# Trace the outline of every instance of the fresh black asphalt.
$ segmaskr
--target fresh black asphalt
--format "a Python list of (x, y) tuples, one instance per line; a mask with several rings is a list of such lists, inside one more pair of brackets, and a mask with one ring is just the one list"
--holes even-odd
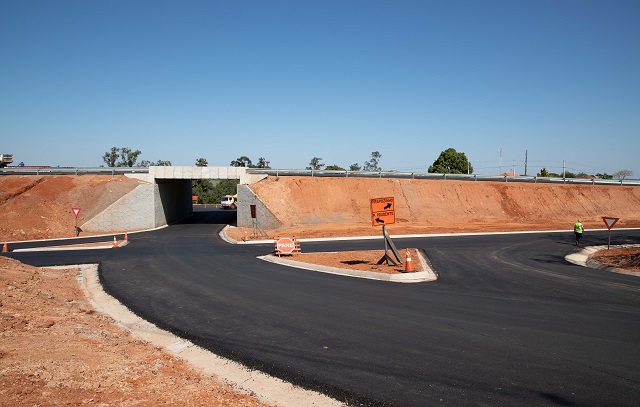
[[(196, 212), (191, 220), (156, 231), (129, 235), (130, 245), (119, 249), (7, 254), (31, 265), (99, 263), (101, 280), (106, 290), (140, 316), (221, 355), (311, 389), (315, 389), (353, 405), (424, 406), (637, 406), (640, 399), (640, 278), (567, 264), (563, 257), (575, 251), (571, 233), (548, 233), (394, 239), (397, 248), (414, 247), (425, 251), (440, 279), (431, 283), (405, 284), (359, 279), (285, 267), (255, 258), (273, 250), (273, 245), (230, 245), (217, 237), (224, 224), (234, 221), (235, 211)], [(382, 240), (303, 242), (302, 252), (371, 249), (381, 249)], [(613, 231), (612, 244), (640, 243), (640, 231)], [(606, 244), (606, 232), (586, 232), (584, 245)]]

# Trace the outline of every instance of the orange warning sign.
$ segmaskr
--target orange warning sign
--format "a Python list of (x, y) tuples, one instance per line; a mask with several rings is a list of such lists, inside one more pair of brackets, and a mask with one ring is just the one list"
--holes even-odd
[(395, 212), (394, 197), (386, 197), (382, 198), (371, 198), (371, 210), (372, 226), (379, 226), (391, 224), (395, 223)]

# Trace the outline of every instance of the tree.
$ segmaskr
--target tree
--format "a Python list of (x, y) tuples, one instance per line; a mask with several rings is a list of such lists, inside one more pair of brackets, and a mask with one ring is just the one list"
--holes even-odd
[(126, 147), (121, 149), (120, 156), (121, 161), (122, 167), (134, 167), (136, 163), (138, 157), (141, 153), (140, 149), (134, 151)]
[(147, 160), (142, 160), (138, 166), (140, 167), (147, 168), (151, 166), (170, 166), (173, 164), (169, 161), (159, 160), (155, 163)]
[(341, 171), (345, 171), (345, 169), (339, 166), (334, 164), (335, 165), (330, 165), (325, 168), (326, 170)]
[(382, 171), (380, 167), (379, 166), (379, 161), (382, 156), (378, 151), (375, 151), (371, 153), (371, 158), (370, 160), (365, 162), (364, 165), (364, 171), (368, 171), (377, 172)]
[(224, 195), (237, 195), (237, 185), (239, 184), (239, 180), (230, 179), (226, 179), (218, 182), (213, 188), (208, 198), (208, 203), (220, 203), (221, 197)]
[(542, 168), (538, 174), (536, 175), (539, 177), (548, 177), (550, 176), (549, 173), (546, 168)]
[(138, 157), (141, 153), (140, 149), (134, 151), (130, 149), (125, 147), (121, 148), (112, 147), (110, 151), (106, 152), (102, 157), (107, 166), (112, 167), (134, 167), (136, 163)]
[(350, 171), (360, 171), (361, 169), (361, 168), (358, 163), (353, 163), (355, 164), (351, 164), (349, 168)]
[(108, 167), (116, 167), (117, 160), (119, 155), (119, 149), (115, 147), (112, 147), (110, 151), (106, 152), (103, 156), (103, 161), (106, 163)]
[(458, 152), (452, 148), (443, 151), (440, 155), (428, 169), (428, 173), (458, 174), (467, 174), (473, 173), (473, 168), (464, 153)]
[(610, 175), (606, 173), (598, 173), (595, 175), (597, 178), (604, 179), (613, 179), (613, 175)]
[(630, 170), (623, 169), (614, 173), (613, 175), (616, 179), (623, 180), (627, 177), (629, 177), (633, 175), (633, 172)]
[(310, 162), (309, 164), (310, 166), (305, 168), (308, 170), (322, 170), (324, 166), (326, 165), (321, 163), (322, 159), (323, 158), (313, 157)]
[[(210, 180), (204, 179), (197, 179), (192, 181), (192, 194), (198, 197), (197, 203), (215, 203), (211, 197), (214, 186)], [(208, 163), (205, 158), (198, 158), (196, 161), (195, 166), (200, 167), (207, 167)]]
[(256, 166), (256, 168), (260, 168), (269, 169), (269, 161), (265, 161), (267, 160), (263, 157), (259, 157), (258, 162)]
[(249, 158), (245, 156), (241, 156), (235, 160), (231, 161), (230, 165), (236, 167), (245, 167), (252, 168), (253, 166), (252, 162)]

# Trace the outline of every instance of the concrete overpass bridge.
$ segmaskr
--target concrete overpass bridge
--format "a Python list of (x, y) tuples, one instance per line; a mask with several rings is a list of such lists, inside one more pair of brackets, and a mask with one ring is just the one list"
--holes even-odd
[[(124, 175), (143, 181), (140, 185), (96, 216), (79, 226), (84, 230), (93, 231), (123, 231), (155, 228), (178, 222), (192, 215), (193, 211), (192, 200), (192, 181), (200, 179), (214, 180), (237, 179), (240, 183), (238, 190), (240, 204), (238, 213), (246, 213), (239, 225), (250, 226), (251, 222), (249, 205), (258, 199), (247, 186), (267, 176), (263, 174), (250, 174), (245, 167), (217, 167), (153, 166), (146, 173), (129, 173)], [(265, 212), (261, 204), (259, 212)]]

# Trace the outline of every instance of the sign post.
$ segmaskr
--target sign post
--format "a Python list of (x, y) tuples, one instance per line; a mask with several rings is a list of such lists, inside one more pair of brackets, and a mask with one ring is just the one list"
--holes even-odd
[(258, 225), (257, 214), (257, 208), (255, 204), (250, 204), (250, 214), (252, 219), (253, 229), (252, 234), (252, 238), (256, 238), (260, 236), (259, 235), (258, 232), (259, 232), (264, 236), (268, 238), (268, 234)]
[(78, 215), (80, 211), (80, 208), (72, 208), (72, 212), (74, 213), (75, 219), (75, 227), (76, 237), (80, 236), (79, 235), (78, 219)]
[(608, 249), (610, 249), (611, 234), (611, 230), (612, 228), (619, 219), (620, 218), (608, 217), (603, 216), (602, 218), (609, 232), (608, 233)]
[[(395, 210), (394, 197), (385, 197), (381, 198), (373, 198), (370, 200), (371, 208), (371, 217), (373, 226), (382, 226), (383, 237), (385, 244), (385, 255), (379, 260), (377, 264), (381, 264), (386, 261), (388, 266), (389, 265), (397, 266), (402, 263), (399, 252), (392, 241), (386, 230), (386, 224), (395, 224)], [(389, 248), (396, 259), (394, 260), (389, 253)]]

